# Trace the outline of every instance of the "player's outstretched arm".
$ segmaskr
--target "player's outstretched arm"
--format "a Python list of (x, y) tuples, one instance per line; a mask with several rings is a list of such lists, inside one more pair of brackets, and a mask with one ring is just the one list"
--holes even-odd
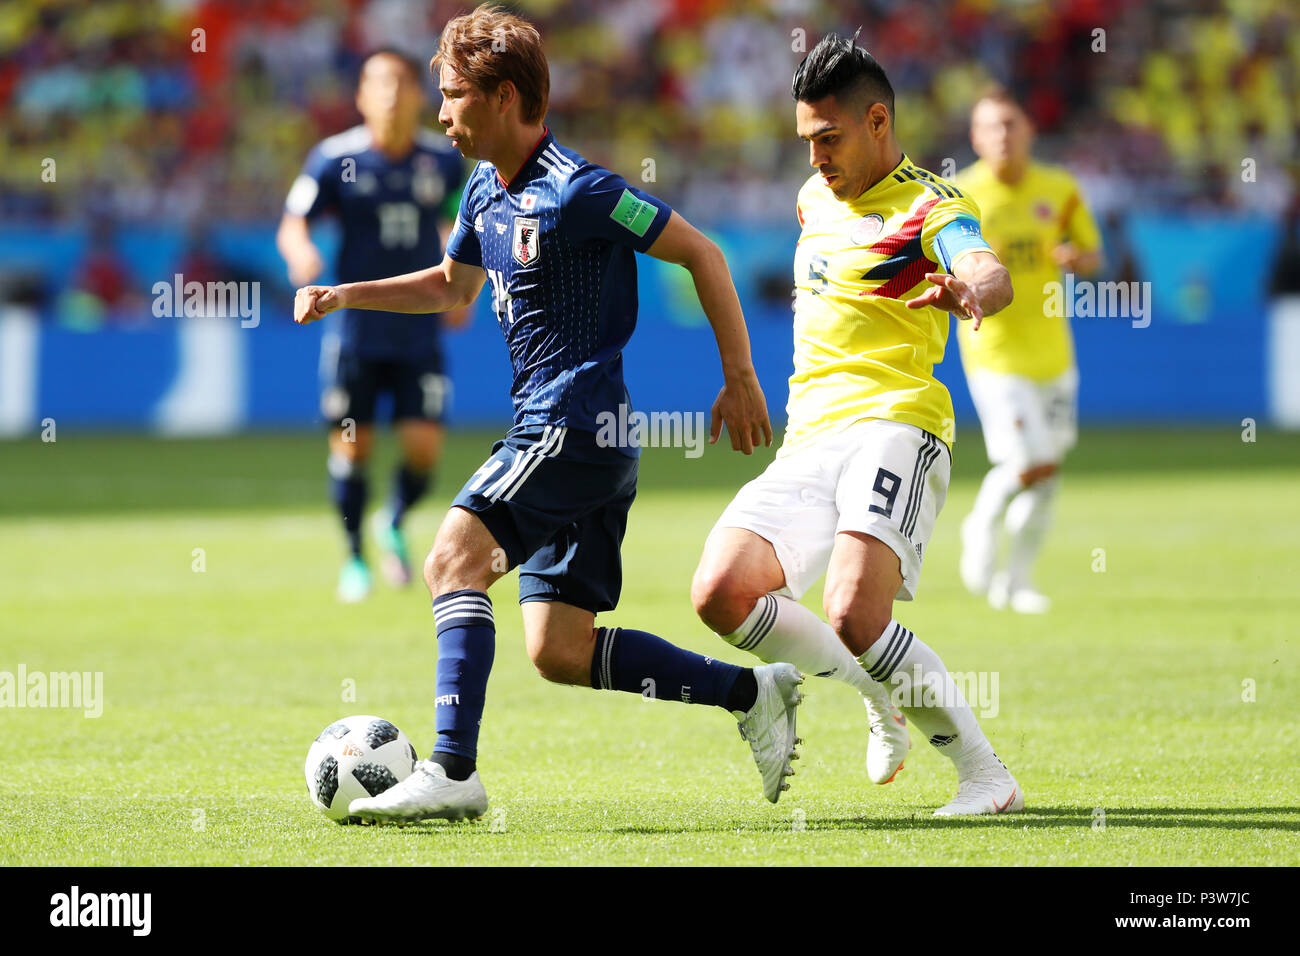
[(928, 273), (924, 279), (934, 284), (927, 291), (905, 303), (908, 308), (914, 309), (933, 306), (956, 315), (960, 319), (973, 320), (973, 328), (978, 329), (984, 317), (994, 314), (1012, 302), (1013, 292), (1009, 272), (991, 252), (975, 251), (963, 256), (954, 263), (952, 273)]
[[(441, 313), (441, 322), (444, 327), (458, 329), (468, 326), (472, 317), (472, 310), (469, 305), (463, 305), (446, 310)], [(450, 237), (454, 226), (454, 222), (443, 221), (438, 226), (441, 246), (445, 251), (448, 247)], [(477, 296), (477, 290), (471, 298), (471, 303)]]
[(297, 290), (294, 306), (294, 321), (299, 324), (308, 324), (337, 309), (348, 308), (418, 314), (441, 312), (470, 304), (478, 294), (487, 278), (482, 268), (465, 264), (446, 256), (441, 264), (431, 268), (385, 279), (332, 286), (307, 286)]
[(714, 331), (723, 370), (724, 385), (713, 406), (710, 445), (719, 439), (722, 423), (726, 425), (733, 449), (749, 455), (758, 444), (771, 445), (773, 436), (765, 400), (753, 366), (748, 334), (740, 304), (727, 264), (719, 247), (674, 211), (660, 234), (647, 251), (650, 256), (683, 266), (691, 273), (701, 306)]

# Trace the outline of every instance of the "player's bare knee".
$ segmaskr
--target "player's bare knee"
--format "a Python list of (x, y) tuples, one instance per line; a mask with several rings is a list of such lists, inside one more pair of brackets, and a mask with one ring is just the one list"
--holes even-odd
[(842, 593), (828, 592), (824, 600), (824, 608), (828, 622), (844, 644), (855, 656), (863, 653), (871, 647), (884, 631), (892, 616), (892, 608), (879, 608), (855, 595)]
[(564, 685), (579, 685), (589, 683), (587, 678), (578, 679), (573, 670), (572, 662), (559, 656), (543, 654), (533, 659), (534, 666), (541, 677), (549, 682)]
[(538, 640), (527, 640), (529, 657), (539, 675), (547, 681), (558, 684), (587, 686), (590, 682), (591, 649), (578, 646), (581, 642), (566, 640), (559, 635), (549, 633)]
[(712, 611), (712, 607), (718, 596), (718, 578), (701, 562), (694, 574), (692, 581), (690, 595), (693, 608), (699, 617), (707, 623)]
[(433, 597), (453, 591), (468, 589), (485, 590), (485, 575), (473, 567), (468, 555), (453, 543), (440, 537), (434, 544), (424, 562), (424, 579)]
[(436, 597), (442, 592), (441, 587), (439, 558), (436, 544), (426, 556), (423, 567), (424, 579), (431, 595)]
[(730, 634), (739, 629), (755, 604), (758, 596), (750, 594), (736, 575), (706, 567), (702, 564), (697, 571), (692, 583), (691, 597), (696, 613), (705, 624), (717, 634)]
[(563, 684), (569, 682), (563, 679), (564, 668), (563, 663), (545, 643), (529, 647), (529, 656), (539, 676), (550, 682)]
[(336, 429), (330, 436), (329, 445), (331, 456), (358, 466), (363, 465), (369, 460), (373, 446), (373, 433), (369, 427), (354, 429)]
[(1049, 479), (1059, 471), (1059, 463), (1045, 463), (1030, 467), (1020, 474), (1022, 486), (1028, 487)]

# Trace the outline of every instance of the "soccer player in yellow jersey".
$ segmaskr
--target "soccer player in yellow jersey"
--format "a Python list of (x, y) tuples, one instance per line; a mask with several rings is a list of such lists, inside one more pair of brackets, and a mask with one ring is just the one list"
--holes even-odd
[[(892, 780), (909, 748), (908, 720), (957, 767), (958, 795), (935, 815), (989, 814), (1023, 809), (1024, 794), (981, 730), (971, 709), (937, 654), (892, 616), (894, 599), (910, 600), (917, 590), (924, 551), (947, 491), (953, 424), (951, 397), (932, 372), (944, 353), (950, 311), (978, 326), (1013, 298), (1008, 272), (981, 236), (978, 207), (962, 191), (910, 162), (894, 135), (894, 91), (877, 61), (853, 40), (830, 35), (809, 53), (793, 75), (796, 127), (816, 170), (797, 195), (797, 214), (803, 230), (795, 251), (794, 373), (791, 378), (786, 436), (777, 458), (762, 475), (742, 488), (710, 534), (692, 587), (693, 604), (704, 622), (728, 642), (767, 661), (790, 661), (804, 673), (845, 681), (863, 694), (868, 718), (867, 772), (876, 784)], [(797, 601), (825, 573), (825, 622)]]
[[(966, 324), (958, 328), (963, 363), (992, 466), (981, 485), (972, 513), (963, 521), (961, 574), (966, 587), (998, 608), (1009, 606), (1020, 613), (1044, 613), (1051, 601), (1032, 586), (1031, 569), (1046, 534), (1064, 455), (1075, 444), (1077, 377), (1069, 319), (1048, 314), (1043, 305), (1053, 283), (1060, 283), (1063, 271), (1089, 274), (1100, 265), (1100, 235), (1072, 176), (1063, 169), (1031, 160), (1032, 124), (1017, 102), (997, 88), (980, 97), (972, 111), (971, 139), (979, 160), (956, 177), (955, 184), (979, 204), (986, 237), (1013, 277), (1017, 291), (1015, 302), (973, 335)], [(996, 567), (1001, 524), (1010, 537), (1005, 569)]]

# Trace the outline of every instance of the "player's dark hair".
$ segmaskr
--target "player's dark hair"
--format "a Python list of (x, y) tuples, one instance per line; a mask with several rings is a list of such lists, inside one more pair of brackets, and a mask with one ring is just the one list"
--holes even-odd
[(408, 53), (395, 46), (381, 46), (368, 51), (362, 60), (358, 72), (358, 83), (366, 65), (374, 57), (382, 55), (393, 57), (401, 61), (418, 85), (423, 85), (425, 77), (421, 64)]
[(539, 32), (531, 23), (492, 4), (484, 3), (470, 13), (449, 21), (442, 32), (437, 52), (429, 66), (436, 79), (443, 63), (450, 65), (455, 72), (485, 93), (493, 92), (509, 80), (518, 92), (523, 120), (528, 123), (540, 123), (546, 113), (549, 97), (549, 70)]
[(877, 101), (885, 106), (892, 120), (894, 116), (894, 90), (883, 69), (871, 53), (857, 44), (860, 28), (850, 39), (833, 33), (827, 35), (808, 53), (795, 70), (792, 85), (792, 96), (796, 101), (812, 103), (831, 95), (841, 100), (862, 101), (864, 111)]
[(1022, 113), (1028, 116), (1028, 111), (1025, 106), (1014, 94), (1011, 90), (1000, 84), (993, 83), (988, 85), (981, 90), (972, 104), (972, 113), (981, 104), (986, 101), (1005, 104), (1015, 107)]

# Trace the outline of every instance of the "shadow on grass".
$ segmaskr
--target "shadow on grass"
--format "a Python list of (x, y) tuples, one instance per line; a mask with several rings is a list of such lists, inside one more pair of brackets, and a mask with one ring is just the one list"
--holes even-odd
[[(972, 817), (934, 817), (928, 808), (904, 815), (872, 817), (833, 817), (809, 815), (798, 822), (808, 831), (894, 831), (960, 829), (1003, 826), (1026, 829), (1090, 829), (1093, 825), (1093, 807), (1035, 807), (1015, 814)], [(1103, 807), (1105, 828), (1267, 830), (1300, 831), (1300, 807), (1267, 806), (1263, 807), (1200, 808), (1192, 807)], [(690, 825), (643, 825), (614, 827), (610, 832), (653, 835), (717, 832), (783, 832), (791, 830), (793, 816), (788, 820), (776, 821), (736, 820), (725, 823)]]
[[(1019, 813), (994, 816), (934, 818), (931, 808), (921, 808), (909, 813), (875, 817), (838, 817), (809, 815), (798, 821), (807, 832), (944, 830), (1001, 827), (1025, 829), (1090, 829), (1093, 825), (1093, 807), (1063, 806), (1030, 809)], [(1216, 808), (1212, 807), (1103, 807), (1105, 828), (1264, 830), (1300, 832), (1300, 807), (1282, 806)], [(608, 827), (556, 826), (543, 828), (551, 832), (610, 833), (624, 835), (673, 835), (715, 833), (775, 834), (793, 832), (793, 806), (791, 817), (779, 820), (721, 819), (691, 823), (624, 825)], [(431, 834), (463, 832), (462, 825), (450, 825), (442, 820), (400, 826), (404, 832)], [(482, 821), (472, 824), (475, 832), (486, 832), (489, 828)], [(383, 829), (398, 829), (386, 824)]]

